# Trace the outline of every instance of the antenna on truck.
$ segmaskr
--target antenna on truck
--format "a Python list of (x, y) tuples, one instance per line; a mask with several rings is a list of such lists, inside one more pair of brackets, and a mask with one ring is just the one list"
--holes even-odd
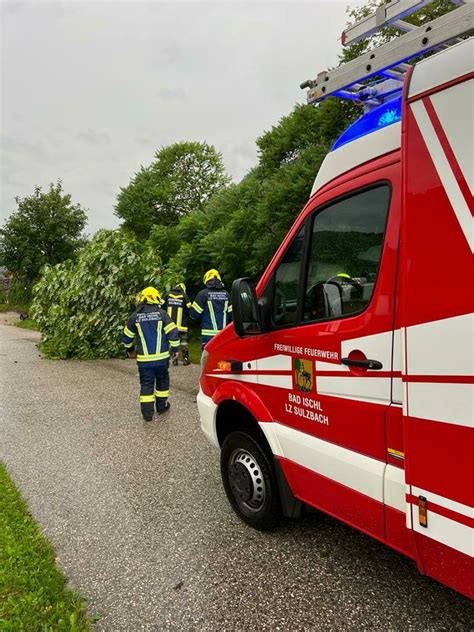
[(349, 46), (374, 34), (385, 27), (390, 26), (403, 30), (404, 34), (363, 54), (357, 58), (332, 70), (320, 72), (314, 80), (308, 80), (300, 84), (301, 89), (309, 88), (307, 94), (307, 104), (315, 104), (331, 96), (337, 96), (363, 104), (366, 110), (373, 109), (401, 93), (406, 73), (409, 67), (406, 61), (430, 51), (456, 42), (461, 37), (474, 31), (474, 0), (450, 0), (459, 7), (452, 11), (421, 26), (416, 27), (403, 19), (431, 3), (433, 0), (394, 0), (378, 7), (375, 11), (347, 28), (342, 34), (342, 45)]

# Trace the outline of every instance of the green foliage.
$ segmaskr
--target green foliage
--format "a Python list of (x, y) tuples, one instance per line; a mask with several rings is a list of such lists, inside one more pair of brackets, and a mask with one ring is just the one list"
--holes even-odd
[(331, 145), (358, 113), (351, 104), (330, 99), (317, 108), (306, 106), (296, 106), (293, 112), (257, 140), (259, 151), (259, 164), (238, 184), (233, 184), (213, 196), (203, 212), (194, 213), (182, 219), (174, 229), (173, 236), (178, 238), (179, 248), (165, 263), (164, 280), (184, 276), (190, 293), (195, 293), (202, 285), (202, 276), (205, 270), (212, 267), (219, 269), (228, 285), (235, 277), (261, 274), (308, 199), (313, 182), (320, 165)]
[(81, 252), (76, 262), (71, 261), (55, 266), (46, 266), (41, 281), (34, 287), (34, 298), (30, 313), (42, 332), (41, 350), (47, 357), (59, 359), (72, 358), (98, 358), (119, 357), (124, 355), (120, 337), (125, 321), (134, 308), (137, 292), (147, 285), (159, 285), (162, 262), (150, 243), (142, 243), (133, 235), (123, 230), (109, 231), (104, 230), (99, 232)]
[[(191, 292), (196, 292), (202, 284), (202, 273), (210, 267), (218, 268), (228, 285), (235, 277), (251, 275), (259, 277), (309, 198), (311, 187), (320, 165), (331, 146), (344, 130), (363, 113), (361, 108), (353, 103), (330, 98), (316, 107), (296, 106), (292, 113), (282, 118), (277, 125), (258, 139), (259, 163), (239, 184), (232, 185), (213, 196), (202, 213), (196, 213), (180, 221), (169, 237), (169, 246), (161, 244), (166, 253), (164, 278), (184, 277)], [(398, 32), (392, 27), (343, 51), (339, 63), (351, 60), (369, 49), (393, 38)], [(449, 0), (438, 0), (406, 19), (414, 24), (422, 24), (454, 8)], [(351, 23), (369, 13), (381, 4), (381, 0), (372, 0), (367, 4), (347, 12)]]
[[(157, 283), (161, 276), (161, 290), (184, 280), (191, 297), (202, 287), (202, 275), (208, 268), (218, 268), (228, 286), (236, 277), (261, 274), (309, 198), (312, 184), (323, 160), (331, 146), (340, 135), (362, 112), (354, 103), (329, 98), (317, 107), (298, 106), (257, 140), (259, 155), (258, 163), (239, 184), (229, 184), (219, 152), (205, 143), (184, 142), (161, 148), (151, 165), (141, 168), (127, 187), (122, 188), (117, 200), (116, 214), (124, 220), (123, 230), (101, 234), (86, 247), (76, 263), (72, 262), (46, 269), (44, 277), (36, 287), (33, 315), (43, 332), (42, 350), (51, 357), (109, 357), (122, 354), (119, 335), (124, 320), (133, 306), (131, 298), (142, 286)], [(390, 28), (343, 51), (339, 60), (342, 64), (397, 35), (396, 29)], [(449, 0), (438, 0), (407, 19), (415, 24), (421, 24), (453, 8)], [(365, 6), (348, 11), (351, 23), (381, 4), (382, 0), (370, 0)], [(343, 241), (331, 247), (341, 249)]]
[(24, 329), (32, 330), (37, 331), (39, 330), (38, 324), (33, 320), (28, 318), (28, 319), (23, 320), (19, 320), (14, 323), (15, 326)]
[(61, 630), (73, 632), (90, 630), (90, 620), (87, 616), (85, 603), (79, 595), (66, 589), (66, 579), (56, 566), (54, 549), (42, 534), (8, 475), (4, 466), (0, 465), (0, 628), (7, 631), (28, 630)]
[(22, 276), (11, 278), (8, 294), (8, 302), (11, 306), (18, 305), (27, 305), (31, 300), (34, 280), (25, 278)]
[(164, 264), (168, 262), (170, 258), (176, 254), (179, 249), (180, 243), (180, 238), (178, 232), (178, 227), (175, 225), (154, 225), (150, 231), (149, 240), (150, 243), (157, 252)]
[(0, 303), (0, 313), (9, 312), (11, 311), (16, 312), (21, 312), (28, 313), (30, 308), (29, 304), (25, 303)]
[(225, 173), (221, 154), (213, 147), (206, 143), (192, 142), (180, 142), (160, 149), (155, 155), (155, 160), (150, 166), (141, 168), (127, 187), (122, 188), (117, 200), (116, 215), (124, 220), (124, 225), (132, 230), (140, 237), (146, 238), (154, 224), (170, 225), (175, 223), (182, 217), (194, 211), (202, 211), (213, 194), (228, 184), (229, 180)]
[(36, 187), (33, 194), (24, 198), (16, 198), (18, 209), (9, 218), (0, 231), (0, 264), (5, 266), (14, 276), (16, 285), (10, 291), (10, 301), (27, 302), (34, 282), (38, 280), (41, 268), (46, 264), (54, 265), (73, 257), (84, 242), (81, 235), (86, 223), (86, 214), (80, 206), (72, 203), (71, 196), (63, 193), (61, 181), (51, 184), (48, 191), (43, 193), (40, 187)]

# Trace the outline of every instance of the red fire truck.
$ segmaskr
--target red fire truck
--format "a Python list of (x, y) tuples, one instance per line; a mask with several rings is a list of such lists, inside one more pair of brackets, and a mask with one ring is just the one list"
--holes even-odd
[[(233, 509), (248, 524), (260, 530), (274, 528), (281, 516), (297, 517), (303, 503), (317, 508), (357, 528), (416, 560), (420, 571), (470, 597), (474, 597), (474, 534), (473, 311), (474, 71), (474, 3), (458, 1), (456, 10), (415, 29), (402, 18), (428, 3), (424, 0), (397, 0), (382, 7), (344, 32), (343, 43), (350, 44), (391, 23), (407, 31), (400, 37), (306, 83), (309, 104), (333, 95), (363, 103), (366, 113), (343, 134), (322, 163), (309, 200), (256, 286), (248, 278), (235, 281), (232, 291), (234, 322), (204, 348), (198, 403), (203, 431), (220, 450), (223, 485)], [(406, 61), (432, 52), (412, 65)]]

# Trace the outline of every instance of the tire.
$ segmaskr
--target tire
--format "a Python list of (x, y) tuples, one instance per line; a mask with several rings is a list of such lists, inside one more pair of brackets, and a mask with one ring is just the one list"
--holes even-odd
[(256, 437), (241, 431), (234, 431), (227, 436), (222, 445), (220, 462), (222, 479), (226, 494), (233, 509), (240, 519), (250, 526), (261, 531), (273, 529), (281, 520), (282, 512), (277, 482), (271, 461)]

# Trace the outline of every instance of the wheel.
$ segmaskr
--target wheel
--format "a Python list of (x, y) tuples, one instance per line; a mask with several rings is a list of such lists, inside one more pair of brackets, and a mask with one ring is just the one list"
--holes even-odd
[(257, 439), (246, 432), (236, 431), (229, 434), (224, 441), (221, 450), (221, 474), (224, 487), (231, 506), (237, 514), (244, 522), (258, 530), (268, 530), (274, 528), (281, 519), (282, 514), (277, 482), (270, 459), (262, 448)]

